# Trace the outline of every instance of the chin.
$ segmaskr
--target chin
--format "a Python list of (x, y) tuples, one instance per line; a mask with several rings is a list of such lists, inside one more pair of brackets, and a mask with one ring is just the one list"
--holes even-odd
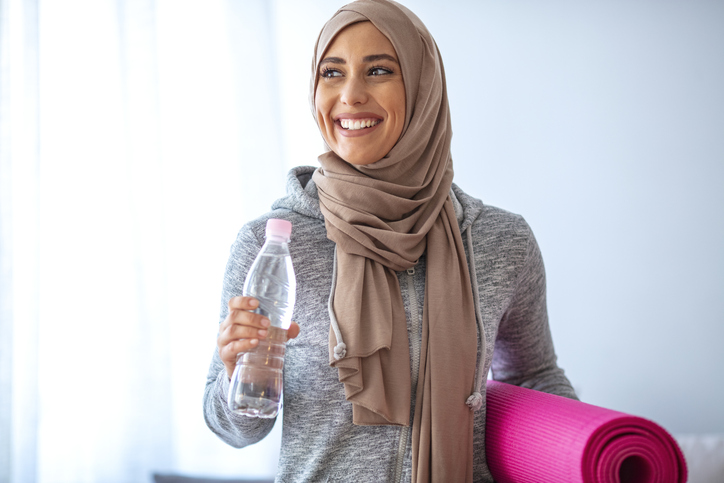
[(350, 143), (336, 143), (329, 147), (342, 159), (346, 162), (352, 165), (362, 166), (374, 163), (382, 159), (386, 153), (379, 149), (375, 149), (375, 151), (369, 151), (364, 143), (360, 143), (357, 145)]

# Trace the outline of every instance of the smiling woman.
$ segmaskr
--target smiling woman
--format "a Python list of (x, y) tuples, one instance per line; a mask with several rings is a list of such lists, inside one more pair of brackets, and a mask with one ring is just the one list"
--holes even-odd
[(452, 129), (441, 56), (426, 26), (407, 8), (387, 0), (360, 0), (341, 8), (322, 28), (314, 51), (310, 96), (312, 112), (329, 150), (318, 157), (319, 167), (295, 167), (287, 177), (288, 196), (275, 202), (272, 211), (246, 224), (240, 231), (227, 265), (217, 343), (207, 378), (204, 413), (209, 428), (232, 446), (241, 447), (257, 442), (271, 431), (275, 420), (256, 420), (231, 412), (226, 403), (230, 375), (238, 353), (256, 345), (268, 334), (262, 317), (252, 311), (256, 306), (242, 294), (243, 282), (263, 240), (268, 218), (284, 218), (294, 225), (290, 251), (297, 274), (297, 299), (285, 359), (282, 445), (277, 477), (279, 481), (431, 481), (492, 482), (485, 456), (485, 377), (491, 368), (498, 379), (575, 398), (571, 385), (556, 361), (547, 319), (542, 258), (530, 229), (521, 217), (481, 203), (454, 185), (451, 149)]
[(315, 98), (317, 120), (327, 145), (342, 158), (354, 165), (367, 165), (382, 159), (396, 143), (402, 132), (405, 113), (405, 91), (401, 70), (394, 48), (388, 39), (370, 22), (361, 22), (349, 26), (339, 33), (328, 49), (319, 66), (319, 75)]

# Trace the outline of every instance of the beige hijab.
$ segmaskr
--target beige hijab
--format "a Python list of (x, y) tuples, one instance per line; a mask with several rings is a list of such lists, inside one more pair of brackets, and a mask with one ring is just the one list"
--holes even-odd
[(465, 403), (474, 390), (477, 348), (477, 333), (473, 295), (461, 236), (449, 194), (453, 177), (450, 143), (452, 135), (442, 60), (434, 40), (420, 20), (404, 6), (385, 0), (361, 0), (342, 7), (326, 24), (318, 37), (312, 68), (311, 100), (313, 114), (318, 65), (333, 37), (349, 24), (369, 20), (392, 42), (401, 65), (406, 97), (406, 117), (402, 136), (385, 158), (367, 166), (352, 166), (330, 151), (319, 157), (321, 167), (314, 174), (328, 236), (337, 246), (336, 282), (330, 304), (331, 318), (336, 319), (343, 342), (330, 329), (330, 364), (337, 368), (347, 399), (353, 403), (353, 422), (359, 425), (410, 425), (411, 388), (410, 363), (406, 317), (396, 271), (413, 268), (423, 253), (428, 254), (423, 316), (422, 345), (413, 426), (413, 481), (472, 481), (473, 413)]

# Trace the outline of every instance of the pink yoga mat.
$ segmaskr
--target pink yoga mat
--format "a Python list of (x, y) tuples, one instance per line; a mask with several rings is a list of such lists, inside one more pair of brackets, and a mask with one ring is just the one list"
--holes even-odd
[(642, 418), (553, 395), (494, 381), (487, 382), (486, 449), (487, 463), (497, 483), (563, 483), (567, 482), (604, 483), (685, 483), (687, 474), (686, 465), (682, 452), (671, 435), (656, 423)]

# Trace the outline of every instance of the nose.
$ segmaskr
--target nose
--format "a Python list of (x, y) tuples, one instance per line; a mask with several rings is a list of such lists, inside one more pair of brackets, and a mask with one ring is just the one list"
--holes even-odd
[(340, 99), (342, 103), (352, 106), (356, 104), (364, 104), (367, 100), (368, 95), (365, 82), (355, 76), (351, 76), (346, 79), (346, 81), (340, 93)]

